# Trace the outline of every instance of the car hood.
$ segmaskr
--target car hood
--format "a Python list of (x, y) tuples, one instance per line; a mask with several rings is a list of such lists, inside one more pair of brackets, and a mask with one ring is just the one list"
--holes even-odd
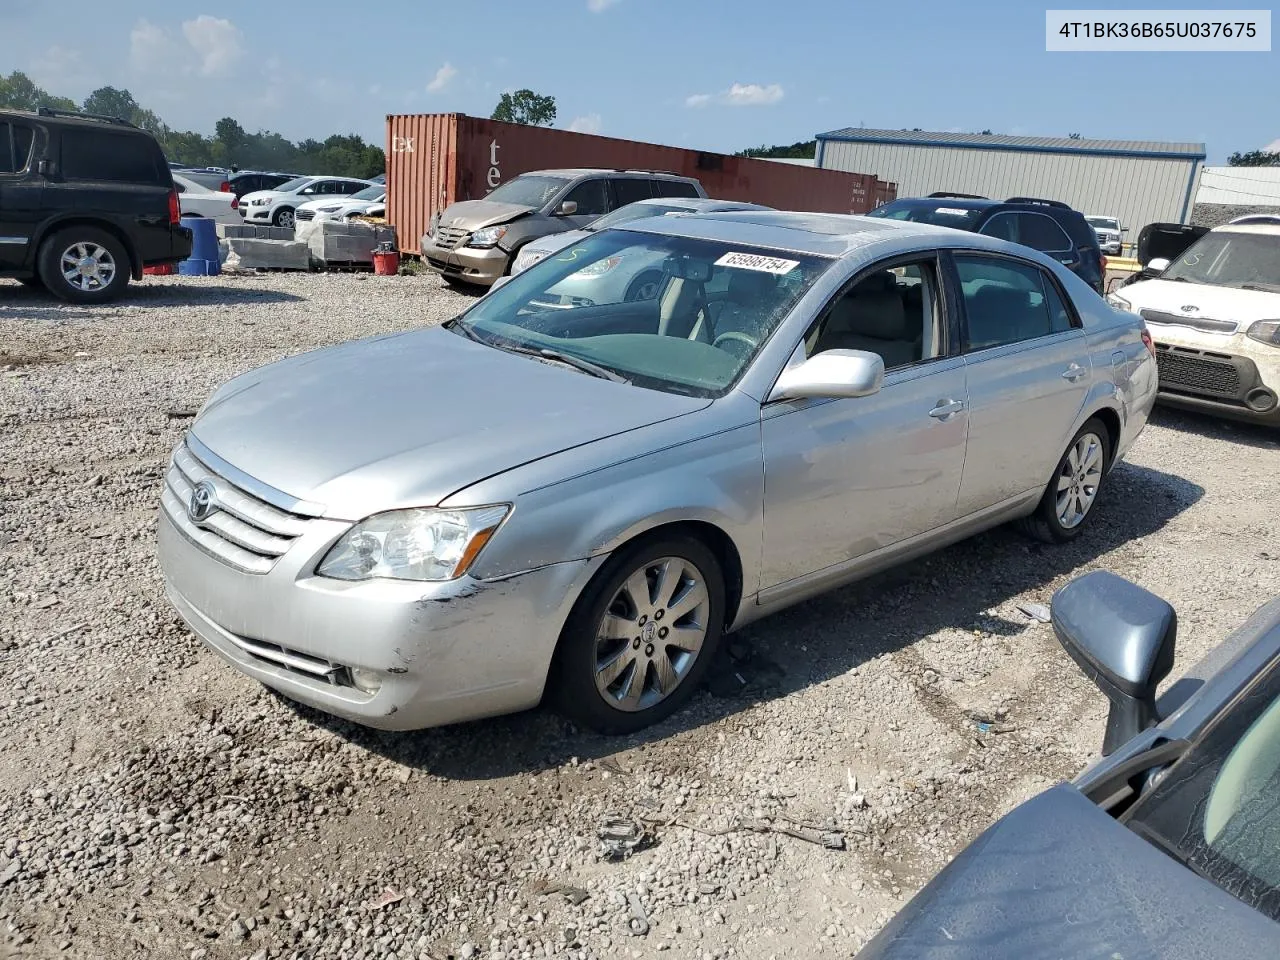
[(527, 245), (525, 249), (543, 253), (548, 255), (591, 236), (593, 232), (584, 230), (573, 230), (567, 232), (552, 234), (534, 241)]
[(986, 831), (929, 883), (858, 956), (858, 960), (1083, 960), (1122, 957), (1126, 960), (1165, 960), (1176, 957), (1231, 960), (1275, 958), (1280, 926), (1216, 887), (1113, 820), (1071, 786), (1060, 785), (1028, 801)]
[(552, 454), (704, 408), (710, 401), (616, 383), (479, 344), (444, 329), (432, 328), (355, 342), (294, 357), (244, 374), (219, 388), (191, 427), (195, 437), (221, 458), (257, 480), (298, 499), (325, 506), (325, 516), (350, 520), (398, 507), (435, 505), (462, 487)]
[(267, 199), (272, 201), (286, 197), (294, 197), (296, 193), (285, 192), (274, 190), (262, 190), (250, 192), (244, 195), (241, 199), (241, 203), (247, 203), (251, 200), (256, 199)]
[(472, 231), (486, 227), (508, 222), (531, 212), (534, 208), (530, 206), (484, 200), (469, 200), (452, 204), (443, 210), (440, 217), (440, 225), (448, 227), (455, 227)]
[[(1237, 322), (1242, 330), (1257, 319), (1280, 319), (1280, 292), (1268, 292), (1247, 290), (1231, 287), (1156, 279), (1130, 284), (1119, 294), (1131, 303), (1134, 311), (1146, 309), (1192, 318), (1199, 317)], [(1183, 310), (1193, 306), (1195, 310)]]

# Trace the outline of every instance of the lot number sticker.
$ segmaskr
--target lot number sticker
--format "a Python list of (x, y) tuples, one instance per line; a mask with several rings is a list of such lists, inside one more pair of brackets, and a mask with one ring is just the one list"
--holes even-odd
[(742, 252), (728, 252), (715, 262), (716, 266), (746, 269), (780, 275), (785, 275), (799, 265), (799, 261), (790, 260)]

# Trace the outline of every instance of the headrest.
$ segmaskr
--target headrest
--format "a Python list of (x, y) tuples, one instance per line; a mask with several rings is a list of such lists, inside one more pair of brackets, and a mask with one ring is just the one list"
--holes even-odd
[(873, 292), (844, 296), (834, 306), (828, 326), (835, 332), (858, 335), (878, 339), (914, 342), (921, 332), (914, 324), (909, 322), (900, 296), (895, 292)]
[(748, 304), (767, 296), (774, 289), (775, 281), (771, 274), (755, 271), (739, 269), (733, 269), (730, 276), (727, 294), (729, 299), (741, 304)]
[(896, 276), (888, 270), (869, 275), (858, 282), (851, 292), (856, 296), (873, 293), (882, 293), (896, 290), (898, 284)]

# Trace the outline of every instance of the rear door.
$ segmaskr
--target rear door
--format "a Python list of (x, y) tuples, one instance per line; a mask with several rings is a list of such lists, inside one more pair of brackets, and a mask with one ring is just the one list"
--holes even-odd
[(654, 197), (653, 182), (647, 179), (638, 177), (620, 177), (611, 181), (614, 197), (613, 208), (617, 209), (637, 201)]
[(564, 196), (562, 202), (573, 202), (577, 204), (577, 211), (571, 216), (559, 218), (576, 228), (584, 227), (599, 217), (610, 211), (612, 199), (610, 195), (608, 180), (602, 178), (591, 178), (578, 183)]
[(1057, 281), (1038, 265), (1015, 257), (976, 252), (954, 254), (951, 267), (963, 309), (962, 346), (967, 374), (969, 406), (969, 438), (957, 512), (962, 517), (1045, 486), (1066, 447), (1087, 394), (1091, 377), (1091, 360), (1084, 329)]
[(32, 256), (31, 241), (43, 217), (44, 179), (34, 171), (33, 148), (38, 131), (33, 125), (17, 118), (0, 119), (0, 269), (18, 269), (29, 263)]

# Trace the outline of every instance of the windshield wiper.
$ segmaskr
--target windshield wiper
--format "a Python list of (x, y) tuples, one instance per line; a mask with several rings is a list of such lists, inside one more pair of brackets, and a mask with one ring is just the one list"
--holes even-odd
[(617, 372), (584, 359), (547, 348), (528, 347), (509, 343), (494, 344), (504, 350), (511, 352), (549, 360), (567, 365), (593, 376), (619, 383), (630, 383), (630, 380)]
[(1261, 292), (1273, 292), (1274, 287), (1270, 285), (1266, 286), (1250, 283), (1240, 284), (1240, 289)]
[(487, 339), (482, 337), (467, 325), (463, 324), (461, 316), (457, 316), (447, 321), (441, 325), (446, 329), (457, 332), (471, 340), (487, 345), (494, 345)]

